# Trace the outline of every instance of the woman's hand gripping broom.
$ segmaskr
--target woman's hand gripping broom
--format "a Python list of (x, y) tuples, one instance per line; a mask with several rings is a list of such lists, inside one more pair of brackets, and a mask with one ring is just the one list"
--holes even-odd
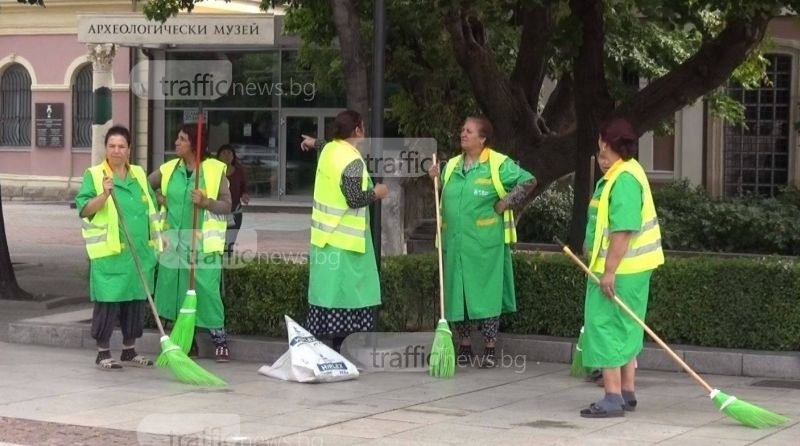
[(139, 259), (136, 253), (135, 246), (131, 238), (122, 213), (116, 200), (115, 194), (112, 192), (111, 198), (118, 215), (119, 226), (124, 235), (127, 245), (130, 250), (139, 277), (146, 295), (148, 303), (152, 312), (160, 334), (161, 353), (156, 362), (159, 366), (168, 368), (176, 377), (180, 381), (184, 383), (202, 386), (227, 386), (225, 381), (203, 368), (187, 356), (166, 334), (160, 320)]
[[(767, 410), (747, 402), (738, 399), (734, 396), (729, 396), (718, 389), (714, 389), (692, 369), (633, 312), (614, 294), (613, 300), (620, 308), (642, 327), (649, 336), (665, 350), (667, 354), (683, 368), (696, 382), (708, 392), (709, 396), (720, 411), (742, 424), (754, 428), (764, 428), (778, 426), (787, 423), (790, 419), (782, 415)], [(562, 251), (574, 262), (594, 281), (599, 283), (597, 276), (560, 240), (555, 236), (554, 241), (561, 246)]]
[[(199, 204), (193, 206), (191, 247), (190, 252), (190, 261), (189, 282), (187, 291), (170, 335), (171, 340), (185, 353), (189, 352), (195, 335), (197, 304), (197, 298), (195, 282), (196, 278), (198, 225)], [(197, 125), (197, 139), (195, 173), (195, 190), (200, 188), (201, 161), (202, 145), (203, 111), (201, 105), (198, 112)]]

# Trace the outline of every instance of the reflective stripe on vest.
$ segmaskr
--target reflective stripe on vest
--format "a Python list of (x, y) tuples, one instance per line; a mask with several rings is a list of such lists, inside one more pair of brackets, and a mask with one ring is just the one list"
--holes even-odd
[(607, 256), (610, 242), (609, 221), (609, 200), (612, 186), (621, 173), (626, 172), (630, 173), (641, 185), (643, 202), (642, 211), (642, 226), (638, 231), (634, 232), (627, 249), (616, 271), (619, 274), (629, 274), (652, 270), (665, 262), (661, 244), (660, 228), (648, 180), (642, 166), (634, 159), (626, 161), (618, 161), (606, 174), (606, 183), (599, 199), (595, 232), (595, 239), (592, 249), (590, 267), (592, 271), (602, 273), (605, 269), (605, 260)]
[[(100, 258), (119, 254), (125, 245), (120, 242), (119, 225), (119, 218), (111, 197), (109, 197), (104, 205), (93, 217), (91, 221), (87, 218), (82, 218), (82, 235), (86, 245), (87, 253), (90, 259)], [(128, 165), (129, 174), (135, 179), (142, 190), (147, 203), (148, 213), (148, 222), (150, 237), (149, 243), (157, 252), (161, 252), (160, 222), (159, 215), (156, 211), (153, 201), (148, 191), (148, 186), (145, 172), (139, 165)], [(103, 178), (111, 174), (111, 167), (104, 162), (88, 169), (92, 177), (95, 192), (99, 195), (103, 193)]]
[(342, 249), (362, 253), (366, 252), (366, 208), (349, 208), (345, 197), (341, 191), (341, 178), (346, 167), (355, 160), (360, 160), (362, 164), (362, 178), (361, 191), (367, 191), (369, 180), (368, 172), (359, 151), (347, 142), (342, 140), (334, 140), (325, 145), (318, 161), (313, 200), (311, 230), (311, 244), (318, 247), (324, 247), (328, 245)]
[[(223, 253), (225, 246), (225, 235), (227, 228), (227, 221), (226, 214), (215, 214), (206, 209), (199, 209), (202, 213), (201, 234), (202, 253)], [(209, 199), (217, 200), (221, 180), (228, 167), (220, 161), (213, 159), (202, 160), (200, 169), (201, 185)], [(161, 186), (161, 194), (166, 194), (170, 178), (177, 167), (180, 160), (175, 159), (162, 164), (159, 169), (162, 175)], [(166, 210), (164, 206), (161, 207), (162, 226), (166, 228)]]
[[(503, 185), (499, 175), (500, 167), (508, 157), (488, 147), (483, 150), (488, 153), (489, 166), (492, 183), (500, 199), (506, 196), (507, 192)], [(509, 209), (503, 212), (504, 230), (504, 240), (506, 244), (517, 243), (517, 235), (515, 227), (515, 222), (513, 210)], [(456, 166), (463, 157), (463, 153), (449, 160), (447, 163), (443, 177), (443, 190), (446, 185)], [(482, 152), (481, 158), (485, 157)]]

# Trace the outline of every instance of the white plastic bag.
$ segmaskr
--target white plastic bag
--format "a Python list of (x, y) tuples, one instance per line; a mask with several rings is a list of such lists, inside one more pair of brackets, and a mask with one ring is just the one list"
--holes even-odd
[(270, 366), (262, 366), (257, 372), (268, 376), (289, 381), (304, 382), (332, 382), (353, 379), (358, 377), (359, 373), (355, 365), (335, 351), (317, 339), (301, 326), (288, 316), (285, 315), (289, 345), (289, 350)]

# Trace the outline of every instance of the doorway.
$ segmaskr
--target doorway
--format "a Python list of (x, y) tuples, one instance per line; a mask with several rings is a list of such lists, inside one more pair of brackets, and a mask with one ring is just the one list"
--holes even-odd
[(282, 173), (280, 190), (281, 200), (294, 201), (310, 201), (313, 195), (313, 190), (319, 152), (312, 150), (303, 152), (300, 145), (303, 139), (303, 135), (326, 139), (326, 130), (334, 120), (337, 110), (324, 111), (316, 110), (312, 111), (311, 110), (282, 111), (280, 120), (281, 124), (280, 152), (281, 166), (280, 170)]

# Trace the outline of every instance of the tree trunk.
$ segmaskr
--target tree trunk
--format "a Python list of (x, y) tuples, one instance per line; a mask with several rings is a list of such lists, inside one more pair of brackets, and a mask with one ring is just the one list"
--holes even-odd
[(333, 17), (342, 56), (343, 68), (346, 84), (347, 108), (358, 112), (366, 122), (369, 117), (369, 83), (367, 65), (364, 56), (364, 50), (361, 35), (361, 22), (352, 0), (329, 0), (333, 11)]
[(574, 99), (577, 121), (577, 130), (575, 164), (575, 190), (572, 217), (569, 233), (569, 245), (574, 252), (582, 252), (587, 218), (586, 212), (590, 199), (592, 185), (590, 184), (591, 156), (597, 149), (598, 130), (601, 120), (609, 115), (613, 107), (613, 102), (609, 93), (605, 78), (604, 57), (604, 37), (603, 2), (599, 0), (571, 0), (570, 7), (581, 22), (582, 37), (579, 51), (573, 62), (575, 79), (575, 87)]
[(17, 283), (12, 263), (11, 262), (8, 243), (7, 241), (2, 208), (2, 202), (0, 202), (0, 299), (30, 299), (32, 296), (20, 288)]

